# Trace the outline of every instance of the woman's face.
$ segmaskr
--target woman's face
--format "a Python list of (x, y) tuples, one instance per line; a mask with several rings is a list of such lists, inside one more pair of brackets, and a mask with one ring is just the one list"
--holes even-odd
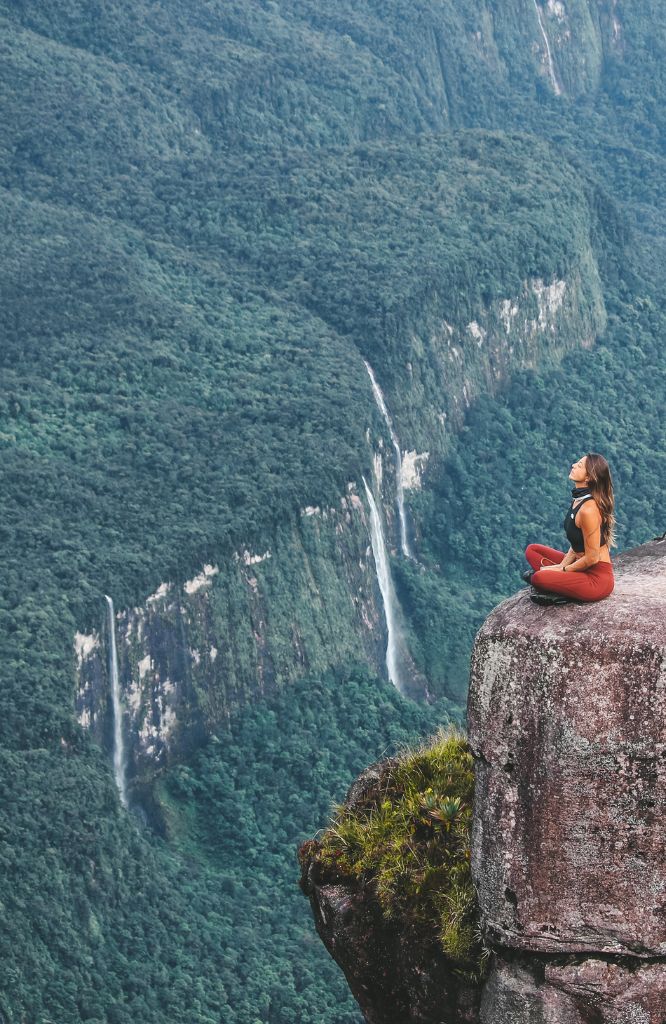
[(584, 456), (572, 465), (569, 477), (574, 483), (583, 484), (587, 479), (586, 456)]

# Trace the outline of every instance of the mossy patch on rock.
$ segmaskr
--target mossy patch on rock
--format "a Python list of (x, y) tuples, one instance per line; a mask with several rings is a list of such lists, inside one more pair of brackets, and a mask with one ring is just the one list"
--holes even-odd
[(449, 727), (419, 748), (382, 763), (382, 768), (359, 793), (352, 790), (346, 803), (335, 808), (334, 819), (318, 840), (303, 845), (300, 852), (302, 865), (316, 859), (318, 877), (328, 883), (352, 881), (374, 894), (385, 919), (404, 922), (412, 936), (420, 934), (428, 944), (435, 936), (454, 970), (470, 980), (481, 980), (487, 955), (478, 930), (476, 897), (470, 870), (470, 837), (474, 779), (473, 759), (464, 734)]

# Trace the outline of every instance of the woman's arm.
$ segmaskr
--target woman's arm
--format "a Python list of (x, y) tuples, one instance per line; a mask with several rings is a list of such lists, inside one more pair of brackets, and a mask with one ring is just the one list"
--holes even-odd
[(572, 564), (578, 557), (571, 547), (565, 555), (561, 562), (553, 565), (542, 566), (541, 571), (565, 571), (564, 567)]

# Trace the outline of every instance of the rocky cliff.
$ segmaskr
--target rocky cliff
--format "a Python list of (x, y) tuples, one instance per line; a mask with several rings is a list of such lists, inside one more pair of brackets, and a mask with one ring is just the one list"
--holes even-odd
[[(241, 550), (217, 565), (205, 565), (198, 575), (181, 583), (165, 580), (142, 606), (119, 610), (116, 620), (119, 672), (130, 761), (130, 778), (144, 777), (190, 752), (232, 712), (249, 701), (310, 672), (319, 672), (343, 660), (365, 663), (381, 672), (385, 640), (381, 601), (377, 590), (366, 512), (353, 488), (337, 508), (304, 508), (298, 522), (277, 532), (264, 551)], [(112, 749), (106, 625), (99, 632), (76, 635), (78, 720), (108, 749)]]
[(404, 427), (411, 444), (441, 451), (448, 447), (452, 432), (458, 431), (473, 400), (481, 394), (496, 394), (517, 369), (535, 369), (554, 364), (573, 348), (591, 348), (606, 326), (607, 318), (598, 268), (589, 240), (589, 229), (581, 230), (577, 245), (577, 264), (570, 267), (566, 277), (525, 278), (517, 292), (478, 306), (468, 323), (450, 323), (451, 295), (434, 293), (424, 296), (417, 315), (405, 323), (400, 341), (404, 363), (393, 384), (394, 404), (400, 425)]
[[(482, 625), (473, 652), (468, 710), (470, 746), (476, 763), (471, 867), (478, 899), (479, 927), (492, 954), (489, 973), (478, 985), (451, 983), (451, 966), (433, 940), (427, 945), (379, 914), (371, 886), (360, 891), (319, 876), (315, 860), (309, 863), (305, 887), (312, 901), (319, 934), (343, 968), (369, 1022), (387, 1024), (415, 1021), (442, 1024), (475, 1020), (485, 1024), (662, 1024), (666, 1019), (666, 649), (666, 537), (624, 553), (615, 560), (616, 587), (610, 598), (596, 604), (543, 608), (532, 605), (525, 589), (500, 605)], [(391, 766), (375, 767), (349, 791), (348, 805), (355, 805)]]
[(595, 604), (546, 609), (533, 606), (523, 591), (497, 608), (479, 632), (473, 654), (468, 712), (470, 741), (477, 762), (472, 862), (484, 932), (498, 953), (485, 993), (480, 1017), (484, 1024), (523, 1024), (639, 1021), (660, 1024), (666, 1019), (666, 702), (666, 541), (662, 538), (625, 553), (616, 560), (616, 589), (608, 599)]

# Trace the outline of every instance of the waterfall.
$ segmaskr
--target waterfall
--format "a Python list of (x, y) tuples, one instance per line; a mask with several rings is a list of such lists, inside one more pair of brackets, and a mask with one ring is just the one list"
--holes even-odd
[(543, 20), (542, 12), (537, 0), (533, 0), (545, 46), (550, 77), (554, 92), (558, 96), (562, 94), (562, 90), (557, 78), (549, 42)]
[(123, 807), (128, 808), (125, 757), (122, 728), (122, 710), (120, 700), (120, 691), (118, 665), (115, 631), (114, 606), (111, 597), (105, 595), (108, 610), (109, 650), (109, 672), (111, 683), (111, 690), (113, 713), (113, 754), (114, 776)]
[(409, 541), (407, 528), (402, 471), (402, 458), (400, 446), (381, 389), (378, 384), (372, 368), (368, 362), (364, 360), (365, 366), (371, 381), (373, 393), (378, 407), (388, 428), (393, 445), (395, 458), (396, 487), (398, 512), (399, 516), (401, 549), (403, 556), (412, 559), (414, 558)]
[(370, 511), (370, 528), (371, 544), (377, 572), (378, 581), (384, 608), (387, 632), (386, 664), (389, 680), (399, 692), (403, 692), (398, 665), (399, 659), (398, 655), (399, 641), (397, 602), (392, 580), (388, 555), (384, 538), (380, 514), (373, 494), (363, 476), (363, 481)]

